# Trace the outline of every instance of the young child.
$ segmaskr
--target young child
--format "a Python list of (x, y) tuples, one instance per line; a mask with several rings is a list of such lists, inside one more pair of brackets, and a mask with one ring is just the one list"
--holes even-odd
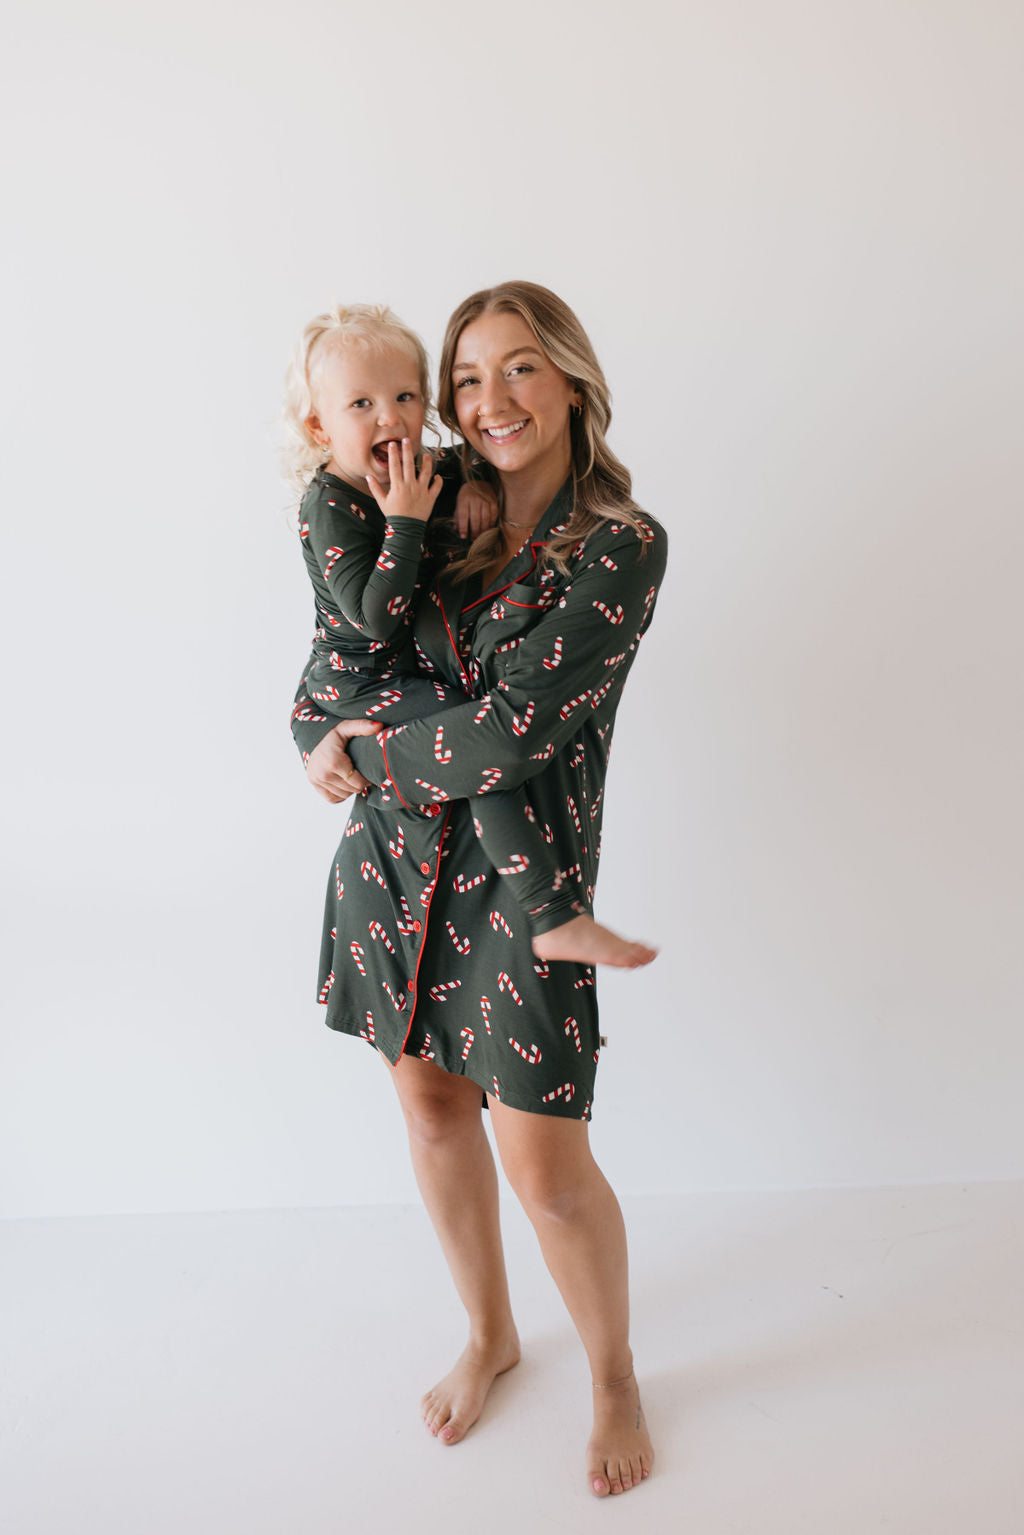
[[(416, 463), (430, 407), (428, 362), (421, 340), (387, 308), (353, 304), (319, 316), (306, 327), (287, 375), (285, 418), (291, 440), (289, 460), (293, 481), (304, 490), (298, 516), (304, 557), (314, 591), (317, 614), (313, 664), (300, 686), (293, 718), (319, 718), (313, 706), (341, 719), (365, 714), (390, 726), (466, 702), (465, 696), (418, 673), (411, 625), (428, 520), (454, 515), (476, 535), (498, 516), (491, 491), (462, 483), (455, 455), (442, 455), (437, 476), (431, 454)], [(525, 789), (487, 794), (474, 806), (476, 830), (485, 853), (529, 921), (534, 952), (540, 959), (634, 967), (653, 960), (656, 951), (626, 940), (594, 921), (562, 878), (557, 857), (537, 825)], [(370, 803), (386, 808), (389, 796), (373, 789)], [(415, 813), (432, 817), (440, 807), (426, 804)]]

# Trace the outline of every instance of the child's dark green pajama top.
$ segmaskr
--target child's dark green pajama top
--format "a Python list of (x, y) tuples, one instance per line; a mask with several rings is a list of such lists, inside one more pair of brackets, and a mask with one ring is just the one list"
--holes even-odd
[[(562, 872), (590, 911), (597, 877), (605, 778), (619, 695), (652, 615), (666, 560), (667, 534), (648, 517), (640, 535), (624, 523), (604, 522), (574, 549), (567, 574), (537, 568), (542, 545), (569, 518), (572, 487), (567, 484), (542, 518), (528, 543), (485, 594), (476, 578), (460, 585), (441, 575), (415, 612), (415, 642), (422, 672), (465, 693), (438, 695), (436, 713), (348, 743), (349, 756), (375, 789), (355, 802), (329, 878), (318, 991), (330, 1027), (368, 1039), (394, 1063), (404, 1051), (470, 1078), (495, 1097), (519, 1110), (589, 1119), (600, 1043), (595, 977), (590, 966), (536, 960), (527, 924), (480, 847), (473, 827), (473, 800), (491, 790), (526, 786), (528, 814), (568, 860)], [(300, 686), (292, 729), (305, 756), (333, 726)]]

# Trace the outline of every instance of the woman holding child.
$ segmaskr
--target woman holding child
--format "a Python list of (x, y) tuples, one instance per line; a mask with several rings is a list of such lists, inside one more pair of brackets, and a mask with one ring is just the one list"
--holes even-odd
[[(593, 966), (646, 964), (654, 951), (627, 942), (592, 920), (606, 768), (619, 694), (651, 616), (665, 563), (666, 535), (630, 498), (630, 476), (608, 448), (609, 391), (590, 344), (573, 311), (544, 287), (516, 281), (473, 295), (457, 309), (447, 328), (440, 367), (439, 414), (463, 440), (462, 466), (495, 492), (498, 522), (465, 549), (433, 537), (434, 563), (418, 573), (419, 539), (439, 495), (455, 496), (415, 458), (426, 402), (419, 364), (403, 382), (414, 353), (398, 336), (366, 348), (350, 378), (309, 348), (300, 365), (308, 406), (297, 425), (322, 464), (303, 503), (321, 635), (297, 701), (293, 726), (312, 784), (331, 801), (362, 792), (331, 869), (320, 982), (330, 1026), (371, 1040), (389, 1065), (407, 1125), (416, 1177), (469, 1319), (469, 1343), (454, 1367), (423, 1399), (427, 1427), (446, 1444), (457, 1443), (480, 1414), (493, 1379), (520, 1358), (502, 1253), (496, 1172), (480, 1114), (486, 1101), (505, 1173), (535, 1228), (546, 1260), (587, 1352), (594, 1391), (594, 1424), (587, 1455), (588, 1484), (599, 1497), (629, 1489), (649, 1474), (653, 1458), (629, 1347), (626, 1239), (619, 1204), (589, 1150), (588, 1131), (600, 1045)], [(364, 540), (360, 581), (384, 583), (380, 638), (366, 641), (368, 601), (359, 609), (324, 575)], [(409, 638), (421, 676), (410, 680)], [(351, 629), (349, 652), (330, 648)], [(343, 687), (322, 683), (332, 666)]]

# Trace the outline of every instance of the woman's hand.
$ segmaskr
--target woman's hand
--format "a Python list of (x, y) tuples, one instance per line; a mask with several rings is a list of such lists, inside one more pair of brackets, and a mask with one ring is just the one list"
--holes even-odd
[(424, 452), (420, 472), (416, 471), (415, 458), (410, 439), (404, 437), (400, 447), (393, 441), (388, 442), (388, 470), (389, 486), (386, 492), (380, 482), (372, 475), (367, 475), (367, 483), (374, 498), (386, 518), (407, 517), (426, 523), (443, 485), (442, 477), (433, 475), (433, 458)]
[(316, 790), (332, 804), (340, 803), (357, 793), (361, 793), (372, 786), (355, 768), (346, 751), (347, 744), (353, 737), (377, 734), (381, 728), (380, 722), (363, 719), (342, 721), (311, 751), (307, 764), (307, 777)]
[(482, 533), (497, 524), (499, 513), (497, 494), (487, 481), (468, 481), (461, 486), (457, 497), (454, 518), (459, 538), (474, 540)]

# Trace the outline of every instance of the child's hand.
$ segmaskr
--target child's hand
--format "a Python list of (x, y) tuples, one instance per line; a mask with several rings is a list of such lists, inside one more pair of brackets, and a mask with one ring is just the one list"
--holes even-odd
[(497, 523), (499, 512), (497, 494), (487, 481), (466, 481), (458, 492), (454, 517), (458, 534), (461, 539), (474, 539)]
[(444, 483), (439, 476), (433, 476), (433, 460), (428, 453), (423, 454), (421, 470), (416, 472), (414, 455), (410, 439), (404, 438), (400, 449), (394, 441), (388, 442), (388, 465), (389, 487), (386, 493), (380, 482), (372, 475), (366, 476), (369, 488), (380, 509), (388, 519), (395, 517), (408, 517), (426, 523)]

